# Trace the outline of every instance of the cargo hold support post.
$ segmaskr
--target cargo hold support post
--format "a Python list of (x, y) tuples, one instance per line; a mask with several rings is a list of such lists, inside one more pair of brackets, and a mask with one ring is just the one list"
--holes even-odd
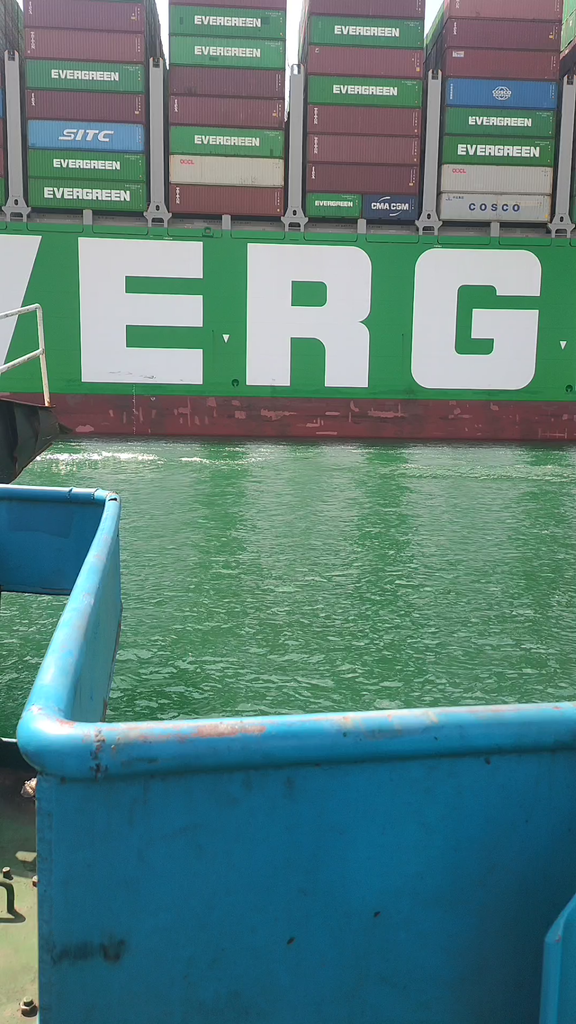
[(302, 204), (303, 196), (303, 163), (305, 120), (306, 113), (305, 104), (305, 79), (304, 66), (300, 64), (291, 65), (290, 74), (290, 92), (288, 156), (288, 203), (285, 215), (281, 218), (286, 230), (296, 229), (303, 232), (308, 219), (304, 213)]
[(571, 219), (570, 210), (573, 155), (574, 128), (576, 105), (576, 84), (573, 76), (569, 75), (562, 81), (562, 97), (560, 115), (560, 127), (558, 153), (558, 163), (556, 175), (555, 210), (554, 216), (548, 227), (553, 237), (570, 237), (575, 226)]
[(7, 50), (4, 54), (6, 121), (7, 143), (8, 200), (3, 208), (7, 221), (27, 221), (30, 211), (24, 197), (23, 160), (22, 139), (23, 141), (21, 102), (20, 69), (19, 53)]
[(149, 62), (149, 110), (150, 152), (149, 156), (150, 166), (150, 202), (147, 210), (144, 215), (150, 227), (157, 226), (167, 227), (171, 214), (168, 210), (165, 203), (165, 144), (164, 99), (165, 65), (162, 58), (151, 58)]
[(437, 236), (442, 223), (437, 214), (438, 180), (441, 114), (442, 82), (442, 72), (432, 70), (428, 74), (427, 89), (423, 184), (422, 212), (416, 224), (420, 235), (432, 235)]

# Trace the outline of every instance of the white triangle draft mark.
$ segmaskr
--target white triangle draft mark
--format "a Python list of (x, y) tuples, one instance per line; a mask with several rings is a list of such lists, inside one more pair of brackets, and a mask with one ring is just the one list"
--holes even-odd
[(560, 346), (561, 344), (562, 349), (565, 349), (567, 342), (565, 341), (560, 341)]
[(229, 339), (230, 335), (228, 334), (223, 334), (223, 338), (225, 343), (227, 343)]

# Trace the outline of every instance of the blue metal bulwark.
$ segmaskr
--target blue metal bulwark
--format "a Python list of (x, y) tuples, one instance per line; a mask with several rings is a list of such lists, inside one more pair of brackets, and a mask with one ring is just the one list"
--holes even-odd
[[(21, 720), (17, 736), (23, 753), (40, 771), (37, 802), (40, 935), (40, 995), (42, 1024), (158, 1023), (193, 1024), (507, 1024), (538, 1024), (544, 937), (576, 889), (576, 706), (567, 704), (123, 724), (97, 722), (107, 691), (120, 605), (117, 578), (117, 516), (106, 501), (100, 523)], [(542, 1024), (562, 1024), (575, 1018), (546, 1018)]]

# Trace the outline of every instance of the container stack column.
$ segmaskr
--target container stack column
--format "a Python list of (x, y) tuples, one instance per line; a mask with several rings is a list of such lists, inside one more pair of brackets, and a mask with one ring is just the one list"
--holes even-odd
[(170, 208), (172, 214), (218, 216), (280, 217), (284, 213), (285, 83), (286, 0), (241, 0), (239, 6), (208, 3), (198, 7), (172, 0), (170, 6)]
[[(576, 0), (564, 0), (562, 35), (561, 72), (562, 78), (576, 75)], [(575, 223), (576, 209), (576, 173), (572, 173), (571, 190), (572, 195), (570, 220)]]
[(301, 31), (301, 58), (307, 67), (306, 212), (309, 218), (350, 219), (364, 218), (369, 221), (416, 221), (419, 211), (424, 55), (424, 0), (310, 0), (304, 10)]
[(159, 23), (154, 0), (137, 3), (121, 0), (24, 0), (28, 184), (29, 204), (37, 209), (76, 209), (113, 212), (144, 212), (147, 205), (147, 57), (162, 56)]
[[(16, 0), (4, 0), (0, 7), (0, 207), (4, 206), (8, 197), (8, 186), (7, 179), (8, 165), (7, 144), (6, 99), (4, 69), (4, 59), (5, 51), (14, 51), (21, 52), (23, 45), (23, 18), (22, 11)], [(21, 138), (14, 141), (16, 145), (21, 146)]]
[(551, 217), (560, 62), (561, 0), (495, 0), (447, 0), (427, 39), (427, 67), (442, 69), (445, 83), (444, 89), (439, 214), (441, 221), (547, 223)]
[[(568, 64), (573, 67), (576, 62), (576, 0), (564, 0), (561, 39), (562, 62), (566, 59)], [(566, 73), (563, 66), (562, 74)]]

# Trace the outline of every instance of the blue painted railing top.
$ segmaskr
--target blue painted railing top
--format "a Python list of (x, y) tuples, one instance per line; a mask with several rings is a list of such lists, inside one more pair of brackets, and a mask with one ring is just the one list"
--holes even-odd
[(576, 705), (562, 704), (359, 713), (134, 723), (103, 723), (117, 643), (121, 611), (118, 527), (120, 506), (117, 496), (95, 491), (0, 487), (0, 584), (6, 588), (71, 594), (40, 670), (18, 729), (18, 741), (23, 754), (41, 771), (61, 777), (81, 778), (259, 767), (319, 763), (347, 763), (469, 754), (576, 749)]
[(119, 544), (120, 503), (117, 496), (101, 490), (95, 490), (1, 486), (0, 491), (0, 588), (11, 592), (70, 595), (39, 672), (23, 717), (23, 734), (29, 736), (25, 746), (34, 749), (38, 732), (34, 723), (40, 720), (54, 733), (56, 746), (63, 741), (67, 723), (79, 719), (85, 722), (97, 722), (104, 716), (111, 681), (121, 619)]

